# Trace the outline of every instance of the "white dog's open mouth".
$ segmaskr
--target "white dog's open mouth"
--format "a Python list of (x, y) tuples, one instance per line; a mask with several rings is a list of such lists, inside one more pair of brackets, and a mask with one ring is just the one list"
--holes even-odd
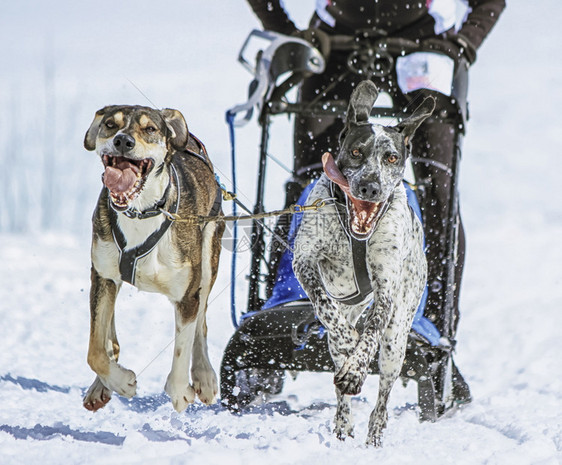
[(357, 239), (365, 239), (369, 237), (373, 231), (378, 219), (382, 204), (363, 201), (354, 198), (346, 194), (348, 213), (349, 211), (349, 222), (350, 230)]
[(325, 153), (322, 158), (324, 170), (329, 179), (339, 185), (346, 197), (346, 203), (349, 216), (349, 228), (351, 233), (356, 239), (365, 240), (370, 237), (381, 215), (383, 203), (376, 203), (358, 199), (352, 196), (348, 182), (339, 169), (330, 153)]
[(112, 202), (118, 209), (126, 209), (133, 200), (139, 195), (143, 188), (147, 177), (153, 166), (153, 160), (148, 158), (139, 160), (126, 158), (122, 156), (116, 156), (104, 155), (102, 158), (105, 168), (103, 179), (104, 185), (108, 188)]

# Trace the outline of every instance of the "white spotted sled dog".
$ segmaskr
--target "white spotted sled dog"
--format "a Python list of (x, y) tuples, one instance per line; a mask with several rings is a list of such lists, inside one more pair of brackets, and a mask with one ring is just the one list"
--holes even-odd
[(176, 411), (183, 411), (197, 396), (204, 404), (214, 403), (218, 389), (216, 376), (208, 357), (206, 316), (207, 300), (217, 274), (224, 222), (211, 222), (201, 226), (184, 222), (172, 222), (165, 212), (183, 215), (221, 215), (221, 192), (215, 179), (213, 168), (203, 144), (189, 132), (184, 117), (179, 111), (171, 109), (158, 110), (140, 106), (108, 106), (98, 111), (85, 137), (85, 148), (98, 154), (104, 166), (103, 186), (93, 217), (92, 258), (90, 300), (91, 324), (87, 362), (97, 376), (84, 398), (84, 407), (93, 411), (103, 407), (110, 399), (113, 392), (128, 398), (136, 395), (136, 374), (118, 363), (120, 348), (116, 334), (114, 311), (116, 298), (124, 280), (141, 290), (160, 293), (168, 297), (175, 308), (175, 341), (172, 367), (164, 387)]
[[(308, 197), (308, 205), (318, 199), (336, 198), (335, 202), (316, 212), (306, 211), (295, 240), (293, 268), (297, 277), (312, 303), (317, 317), (327, 330), (330, 353), (335, 366), (335, 383), (337, 399), (334, 431), (339, 439), (354, 435), (350, 398), (360, 392), (367, 375), (369, 366), (379, 347), (379, 362), (380, 378), (377, 404), (370, 417), (367, 444), (379, 447), (388, 416), (387, 403), (390, 392), (401, 371), (412, 322), (426, 283), (427, 266), (423, 248), (422, 226), (408, 205), (403, 180), (409, 144), (417, 128), (433, 112), (435, 105), (433, 98), (426, 98), (411, 116), (395, 126), (389, 127), (369, 123), (369, 116), (379, 92), (372, 81), (363, 81), (357, 86), (350, 99), (344, 130), (340, 137), (340, 149), (336, 159), (326, 152), (323, 157), (324, 173)], [(356, 328), (357, 320), (363, 314), (365, 324), (361, 333)]]

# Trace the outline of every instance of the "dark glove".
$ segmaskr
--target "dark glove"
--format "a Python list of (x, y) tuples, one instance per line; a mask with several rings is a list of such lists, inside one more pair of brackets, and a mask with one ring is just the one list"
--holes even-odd
[(448, 40), (458, 47), (459, 56), (463, 56), (471, 65), (476, 61), (477, 55), (476, 47), (472, 44), (468, 38), (461, 34), (456, 34), (451, 36)]
[(433, 50), (447, 55), (453, 59), (454, 59), (457, 64), (461, 59), (465, 59), (469, 64), (473, 64), (476, 59), (476, 49), (467, 38), (460, 34), (453, 34), (444, 39), (428, 39), (422, 42), (422, 45), (429, 50)]
[(291, 35), (298, 37), (305, 40), (310, 43), (316, 48), (317, 48), (325, 59), (329, 56), (331, 48), (330, 38), (328, 34), (321, 30), (316, 28), (311, 28), (304, 30), (300, 30)]

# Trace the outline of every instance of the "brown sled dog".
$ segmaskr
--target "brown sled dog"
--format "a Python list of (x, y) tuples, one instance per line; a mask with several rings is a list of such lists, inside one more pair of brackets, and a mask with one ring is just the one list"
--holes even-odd
[(97, 376), (84, 398), (84, 406), (92, 412), (102, 407), (110, 400), (113, 391), (130, 399), (136, 392), (136, 374), (118, 364), (120, 347), (116, 335), (114, 314), (115, 300), (124, 280), (141, 290), (162, 293), (174, 304), (176, 327), (173, 363), (165, 388), (176, 410), (181, 411), (198, 396), (205, 405), (213, 403), (218, 390), (216, 376), (208, 358), (206, 316), (207, 300), (217, 275), (223, 223), (211, 222), (203, 226), (170, 220), (163, 211), (181, 215), (221, 215), (221, 194), (214, 176), (213, 168), (202, 143), (189, 132), (184, 117), (179, 111), (170, 109), (158, 110), (140, 106), (108, 106), (98, 111), (85, 137), (84, 145), (87, 150), (96, 151), (104, 165), (103, 186), (93, 217), (92, 259), (90, 301), (91, 321), (88, 357), (88, 363)]

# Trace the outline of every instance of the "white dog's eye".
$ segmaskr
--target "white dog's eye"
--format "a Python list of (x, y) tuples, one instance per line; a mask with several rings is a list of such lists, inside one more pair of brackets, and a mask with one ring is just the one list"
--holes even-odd
[(386, 159), (389, 163), (393, 164), (397, 162), (398, 158), (396, 154), (391, 153), (386, 156)]

